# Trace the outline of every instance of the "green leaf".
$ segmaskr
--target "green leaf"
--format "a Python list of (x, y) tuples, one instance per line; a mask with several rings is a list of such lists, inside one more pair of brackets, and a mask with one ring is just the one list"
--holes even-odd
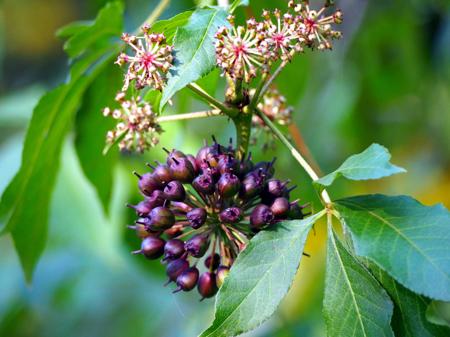
[(112, 118), (107, 118), (103, 116), (102, 111), (103, 107), (115, 107), (117, 103), (114, 98), (114, 93), (121, 87), (122, 77), (122, 73), (118, 67), (109, 66), (89, 87), (84, 97), (82, 105), (77, 114), (75, 128), (76, 132), (75, 143), (76, 151), (82, 168), (85, 175), (95, 188), (106, 213), (108, 213), (113, 184), (113, 173), (118, 156), (116, 151), (109, 151), (109, 153), (103, 156), (102, 151), (105, 145), (105, 138), (107, 131), (113, 129), (116, 123)]
[[(59, 159), (62, 145), (72, 123), (75, 113), (80, 105), (85, 91), (106, 65), (112, 64), (112, 58), (116, 46), (106, 45), (106, 36), (97, 33), (93, 29), (105, 30), (103, 26), (97, 22), (87, 29), (82, 29), (70, 39), (74, 39), (89, 30), (95, 37), (104, 36), (94, 42), (89, 38), (76, 44), (78, 57), (72, 64), (69, 82), (60, 86), (44, 95), (35, 108), (25, 139), (22, 155), (22, 161), (20, 169), (3, 193), (0, 203), (1, 234), (10, 232), (20, 259), (27, 281), (31, 281), (33, 271), (44, 249), (47, 235), (48, 215), (48, 209), (59, 166)], [(105, 24), (112, 24), (113, 14), (119, 13), (110, 8), (123, 9), (116, 3), (106, 5), (98, 19)], [(107, 12), (112, 15), (109, 21), (104, 18)], [(113, 23), (121, 26), (123, 21), (120, 16), (120, 22)]]
[(26, 278), (29, 282), (32, 277), (32, 273), (37, 262), (44, 249), (47, 235), (48, 208), (59, 166), (58, 160), (63, 142), (73, 116), (79, 104), (80, 97), (87, 84), (86, 80), (80, 80), (74, 85), (64, 84), (44, 95), (34, 110), (30, 125), (27, 134), (23, 151), (21, 168), (2, 196), (0, 207), (0, 215), (6, 224), (1, 232), (10, 231), (17, 251), (25, 273)]
[(55, 34), (58, 38), (69, 38), (74, 35), (82, 32), (83, 31), (87, 29), (92, 25), (92, 21), (74, 21), (58, 29)]
[(212, 71), (207, 75), (195, 82), (209, 94), (214, 97), (215, 97), (219, 82), (221, 73), (219, 69), (215, 69)]
[(193, 11), (187, 11), (179, 14), (169, 19), (165, 20), (161, 20), (156, 22), (152, 25), (151, 30), (158, 33), (164, 33), (168, 43), (172, 43), (173, 39), (178, 28), (187, 24), (189, 19), (192, 15)]
[(361, 153), (350, 157), (335, 171), (319, 179), (314, 183), (324, 186), (330, 186), (339, 176), (343, 176), (348, 179), (353, 180), (362, 180), (377, 179), (399, 173), (406, 172), (404, 169), (394, 165), (389, 162), (391, 156), (386, 148), (378, 144), (372, 144), (371, 146)]
[(427, 337), (450, 336), (450, 329), (434, 325), (427, 321), (426, 312), (428, 306), (431, 300), (412, 292), (399, 284), (385, 272), (373, 263), (368, 266), (376, 278), (383, 286), (395, 304), (392, 322), (392, 328), (397, 336), (414, 337)]
[(70, 57), (74, 58), (80, 55), (93, 45), (106, 38), (119, 36), (123, 30), (123, 5), (120, 1), (108, 3), (108, 4), (100, 10), (95, 21), (90, 27), (81, 29), (78, 33), (69, 38), (64, 45), (64, 49)]
[(227, 12), (221, 9), (215, 8), (206, 8), (202, 9), (198, 9), (194, 12), (185, 26), (178, 28), (177, 32), (174, 39), (174, 46), (176, 63), (169, 73), (167, 84), (163, 91), (160, 109), (162, 109), (175, 93), (182, 89), (190, 83), (195, 81), (208, 74), (216, 65), (214, 40), (214, 36), (219, 27), (229, 25), (226, 20)]
[(394, 336), (389, 324), (392, 316), (393, 306), (387, 294), (365, 267), (360, 264), (345, 248), (335, 236), (330, 227), (329, 229), (327, 255), (327, 265), (325, 283), (325, 290), (323, 306), (323, 311), (326, 323), (328, 336), (337, 337), (351, 337), (362, 336), (367, 337)]
[(314, 222), (325, 213), (321, 212), (304, 220), (285, 221), (280, 223), (272, 230), (262, 231), (253, 238), (244, 251), (240, 253), (219, 292), (216, 301), (215, 319), (211, 326), (201, 334), (201, 337), (212, 336), (234, 336), (253, 329), (261, 324), (271, 316), (289, 289), (298, 268), (307, 236)]
[(429, 207), (423, 205), (410, 197), (404, 196), (367, 195), (348, 198), (336, 201), (336, 207), (351, 232), (354, 242), (356, 253), (373, 261), (392, 276), (400, 283), (414, 292), (436, 299), (450, 300), (450, 212), (441, 205)]
[(434, 324), (441, 325), (446, 327), (450, 327), (450, 302), (436, 301), (431, 301), (427, 309), (426, 314), (428, 321)]
[(160, 105), (161, 96), (161, 92), (158, 90), (149, 90), (144, 96), (144, 100), (149, 103), (150, 103), (153, 110), (154, 111), (158, 111), (159, 103)]

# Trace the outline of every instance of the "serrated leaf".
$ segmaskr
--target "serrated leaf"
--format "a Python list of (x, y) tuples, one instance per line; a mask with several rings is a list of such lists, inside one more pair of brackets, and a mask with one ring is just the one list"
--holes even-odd
[[(114, 46), (106, 45), (104, 40), (98, 40), (93, 43), (88, 39), (82, 49), (82, 54), (73, 61), (69, 81), (44, 95), (35, 108), (25, 139), (22, 155), (21, 167), (2, 195), (0, 203), (0, 219), (1, 223), (0, 234), (10, 232), (20, 259), (27, 281), (31, 281), (33, 271), (45, 246), (47, 232), (48, 210), (53, 189), (59, 166), (59, 159), (62, 145), (73, 120), (75, 113), (81, 102), (81, 98), (88, 86), (104, 68), (108, 64), (112, 64)], [(96, 23), (80, 34), (94, 27), (103, 28)], [(105, 6), (118, 8), (115, 3)], [(78, 33), (71, 38), (77, 37)]]
[(123, 30), (123, 4), (118, 1), (114, 2), (111, 2), (105, 5), (99, 12), (96, 19), (90, 27), (82, 29), (68, 40), (64, 45), (64, 49), (68, 55), (72, 58), (76, 57), (80, 55), (93, 45), (106, 38), (119, 36)]
[(335, 171), (319, 179), (314, 183), (324, 186), (330, 186), (338, 177), (342, 176), (351, 180), (362, 180), (377, 179), (399, 173), (406, 172), (403, 168), (394, 165), (389, 162), (391, 156), (386, 148), (378, 144), (372, 144), (371, 146), (361, 153), (350, 157)]
[(450, 300), (450, 212), (441, 205), (437, 205), (430, 207), (425, 206), (410, 197), (404, 196), (367, 195), (343, 199), (336, 201), (336, 207), (351, 232), (357, 254), (368, 258), (376, 263), (404, 286), (415, 292), (435, 299)]
[(280, 223), (272, 230), (262, 231), (252, 239), (245, 250), (239, 254), (217, 296), (216, 302), (215, 319), (211, 326), (201, 334), (201, 337), (221, 336), (225, 337), (234, 336), (253, 329), (269, 318), (274, 312), (290, 287), (299, 265), (307, 236), (314, 222), (322, 216), (322, 212), (303, 220), (284, 221)]
[(47, 235), (47, 225), (49, 204), (59, 166), (58, 160), (63, 142), (73, 116), (78, 106), (81, 94), (87, 84), (86, 80), (80, 80), (74, 85), (64, 84), (44, 95), (34, 110), (27, 134), (23, 151), (21, 168), (3, 194), (0, 206), (0, 215), (5, 222), (2, 232), (10, 231), (27, 280), (31, 280), (33, 270), (40, 256), (44, 249)]
[(167, 84), (163, 91), (160, 109), (162, 109), (175, 93), (182, 89), (190, 83), (195, 81), (208, 74), (216, 65), (214, 40), (214, 36), (219, 27), (229, 25), (226, 20), (227, 12), (221, 9), (215, 8), (203, 8), (195, 11), (189, 19), (188, 23), (178, 29), (174, 39), (175, 60), (176, 62), (173, 68), (169, 72)]
[(388, 293), (395, 305), (392, 321), (392, 327), (396, 336), (415, 337), (429, 337), (450, 336), (450, 329), (434, 325), (427, 321), (426, 312), (428, 306), (431, 300), (412, 292), (399, 284), (385, 272), (373, 263), (370, 263), (370, 270)]
[(113, 173), (118, 156), (116, 151), (109, 151), (109, 153), (103, 156), (102, 151), (105, 145), (105, 140), (107, 131), (113, 129), (116, 123), (112, 118), (105, 118), (102, 113), (103, 107), (115, 107), (116, 105), (114, 92), (121, 87), (122, 77), (122, 73), (118, 67), (110, 66), (91, 84), (84, 96), (83, 103), (76, 116), (75, 130), (76, 134), (75, 139), (75, 148), (82, 168), (85, 175), (95, 188), (106, 213), (108, 213), (113, 184)]
[(164, 20), (160, 20), (156, 22), (152, 25), (151, 30), (158, 33), (164, 33), (166, 39), (169, 44), (172, 43), (175, 34), (178, 28), (187, 24), (189, 19), (192, 15), (193, 11), (187, 11), (176, 15), (170, 19)]
[(390, 322), (393, 310), (393, 306), (387, 294), (365, 267), (360, 264), (345, 248), (335, 236), (330, 227), (329, 229), (327, 255), (327, 263), (325, 283), (325, 292), (323, 306), (323, 311), (327, 329), (327, 335), (334, 337), (369, 337), (394, 336), (390, 326)]

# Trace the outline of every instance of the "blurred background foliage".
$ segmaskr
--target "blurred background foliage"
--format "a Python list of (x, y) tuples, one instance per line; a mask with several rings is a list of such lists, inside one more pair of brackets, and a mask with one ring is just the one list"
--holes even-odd
[[(328, 172), (335, 168), (349, 155), (359, 152), (375, 141), (384, 145), (393, 153), (393, 162), (408, 169), (408, 173), (372, 183), (368, 182), (350, 183), (342, 180), (330, 191), (333, 197), (365, 193), (409, 194), (427, 205), (441, 202), (450, 207), (450, 3), (446, 0), (402, 0), (394, 1), (342, 0), (337, 3), (344, 13), (343, 38), (331, 53), (307, 53), (295, 59), (277, 82), (277, 86), (295, 108), (295, 122), (323, 172)], [(70, 135), (65, 144), (51, 209), (50, 228), (47, 248), (37, 268), (33, 284), (26, 285), (9, 236), (0, 238), (0, 336), (195, 336), (212, 318), (213, 300), (199, 303), (196, 293), (172, 295), (169, 288), (161, 286), (165, 281), (162, 265), (129, 255), (129, 251), (137, 247), (138, 241), (134, 234), (125, 230), (125, 224), (131, 222), (132, 213), (122, 205), (138, 198), (135, 178), (130, 173), (133, 169), (144, 171), (144, 162), (164, 158), (160, 146), (144, 156), (122, 156), (113, 171), (112, 199), (107, 213), (100, 200), (108, 200), (108, 195), (98, 195), (81, 168), (74, 145), (90, 141), (99, 148), (108, 125), (102, 118), (85, 120), (85, 113), (102, 115), (94, 99), (91, 106), (82, 107), (75, 123), (92, 134)], [(0, 193), (18, 169), (23, 138), (33, 107), (44, 92), (64, 80), (67, 73), (67, 60), (62, 51), (62, 42), (53, 36), (57, 28), (74, 20), (91, 20), (106, 0), (2, 0), (0, 9)], [(305, 249), (313, 257), (303, 260), (295, 284), (275, 316), (249, 336), (325, 336), (321, 305), (325, 252), (323, 226), (318, 224)], [(213, 132), (222, 142), (235, 134), (233, 128), (224, 117), (166, 125), (161, 142), (167, 147), (192, 152)], [(305, 175), (280, 145), (263, 154), (260, 142), (252, 149), (257, 159), (276, 156), (278, 176), (289, 177), (299, 185), (295, 195), (318, 208), (318, 202)], [(131, 32), (156, 5), (157, 1), (126, 0), (126, 29)], [(194, 111), (203, 108), (189, 92), (181, 91), (169, 113)], [(258, 14), (262, 8), (284, 7), (286, 1), (252, 0), (252, 9), (240, 10), (240, 17)], [(82, 154), (93, 158), (84, 169), (92, 179), (102, 179), (102, 167), (97, 166), (98, 150)], [(163, 18), (195, 7), (194, 1), (173, 1)], [(100, 93), (90, 92), (91, 96), (112, 94), (119, 89), (101, 77), (111, 88)], [(443, 316), (450, 314), (445, 306), (439, 306)], [(222, 96), (223, 86), (219, 84), (217, 94)]]

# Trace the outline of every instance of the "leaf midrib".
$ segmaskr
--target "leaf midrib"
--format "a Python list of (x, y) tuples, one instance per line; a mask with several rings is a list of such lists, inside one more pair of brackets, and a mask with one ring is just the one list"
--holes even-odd
[(349, 278), (338, 250), (337, 247), (333, 233), (332, 232), (330, 236), (329, 236), (334, 248), (336, 255), (337, 256), (344, 275), (345, 276), (345, 280), (349, 288), (353, 303), (354, 303), (357, 314), (358, 320), (360, 323), (364, 336), (367, 337), (364, 324), (363, 323), (361, 314), (359, 308), (358, 304), (354, 295), (354, 292)]
[(183, 71), (178, 75), (178, 79), (176, 80), (172, 86), (172, 91), (175, 86), (180, 80), (187, 71), (187, 70), (186, 66), (191, 64), (196, 57), (196, 56), (200, 49), (200, 47), (203, 43), (208, 35), (211, 26), (214, 19), (218, 14), (221, 11), (217, 10), (216, 10), (210, 19), (202, 37), (200, 41), (197, 45), (194, 53), (188, 62), (183, 64), (185, 66)]
[(359, 209), (367, 212), (373, 217), (380, 220), (381, 222), (385, 224), (399, 234), (399, 236), (403, 238), (406, 241), (432, 265), (442, 274), (448, 279), (450, 279), (450, 276), (448, 275), (443, 271), (435, 264), (434, 260), (431, 260), (422, 250), (401, 231), (392, 224), (390, 222), (374, 212), (368, 209), (363, 207), (362, 205), (352, 202), (348, 200), (344, 200), (346, 201), (340, 203), (345, 205), (345, 203), (352, 205), (359, 208)]

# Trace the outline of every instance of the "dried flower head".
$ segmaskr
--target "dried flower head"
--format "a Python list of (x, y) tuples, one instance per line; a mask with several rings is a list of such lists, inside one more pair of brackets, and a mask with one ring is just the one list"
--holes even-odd
[(295, 14), (296, 29), (299, 36), (301, 36), (301, 41), (307, 46), (311, 48), (316, 48), (320, 50), (331, 49), (332, 47), (331, 40), (336, 39), (341, 37), (341, 32), (332, 29), (332, 24), (338, 24), (342, 22), (342, 13), (340, 10), (336, 10), (332, 15), (325, 15), (325, 13), (330, 6), (324, 6), (318, 11), (310, 9), (308, 2), (302, 3), (297, 3), (294, 1), (290, 1), (289, 6), (294, 10)]
[(122, 36), (122, 40), (129, 45), (134, 52), (134, 55), (128, 55), (124, 53), (120, 54), (115, 63), (121, 66), (128, 63), (128, 69), (125, 76), (124, 85), (122, 89), (124, 92), (128, 89), (130, 82), (134, 80), (136, 88), (139, 89), (148, 86), (157, 90), (162, 90), (166, 82), (166, 74), (173, 65), (173, 45), (167, 45), (164, 34), (158, 34), (150, 33), (150, 27), (146, 25), (142, 27), (143, 36), (136, 36), (125, 33)]
[(218, 66), (233, 79), (240, 79), (248, 82), (257, 75), (257, 68), (265, 69), (265, 66), (268, 48), (265, 38), (261, 31), (262, 26), (253, 19), (247, 21), (246, 27), (240, 26), (234, 28), (234, 22), (232, 16), (228, 19), (232, 25), (232, 29), (225, 26), (221, 27), (216, 34), (216, 54)]
[(125, 93), (121, 92), (116, 95), (116, 101), (120, 103), (120, 108), (112, 110), (107, 107), (103, 110), (104, 116), (110, 116), (119, 121), (115, 129), (107, 132), (106, 142), (111, 145), (117, 142), (121, 150), (135, 151), (142, 152), (156, 145), (159, 140), (157, 135), (163, 131), (156, 120), (156, 116), (152, 110), (151, 105), (146, 102), (141, 101), (141, 97), (133, 98), (130, 100), (125, 99)]
[[(166, 163), (151, 167), (154, 171), (136, 175), (139, 179), (138, 186), (145, 199), (139, 203), (128, 206), (135, 210), (139, 218), (132, 227), (143, 240), (140, 249), (135, 252), (151, 259), (163, 257), (169, 282), (177, 282), (175, 292), (192, 290), (196, 285), (202, 298), (212, 297), (216, 293), (228, 271), (238, 255), (257, 232), (277, 226), (282, 220), (303, 218), (305, 214), (297, 199), (290, 202), (290, 193), (294, 187), (288, 187), (289, 181), (274, 179), (274, 161), (253, 163), (250, 156), (240, 161), (236, 156), (236, 152), (231, 143), (226, 148), (215, 141), (212, 145), (205, 144), (195, 156), (187, 155), (177, 150), (169, 151)], [(201, 275), (198, 269), (202, 268), (199, 259), (204, 259), (204, 270)]]

